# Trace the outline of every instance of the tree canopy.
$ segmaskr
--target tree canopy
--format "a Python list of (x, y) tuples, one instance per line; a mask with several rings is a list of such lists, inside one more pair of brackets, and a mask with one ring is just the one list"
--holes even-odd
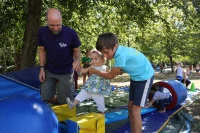
[(95, 47), (96, 40), (99, 34), (106, 32), (114, 32), (118, 37), (120, 44), (125, 46), (134, 47), (144, 53), (152, 62), (157, 63), (163, 62), (167, 64), (174, 65), (174, 62), (183, 62), (190, 65), (199, 63), (200, 59), (199, 45), (200, 35), (200, 0), (164, 0), (160, 1), (156, 0), (81, 0), (20, 0), (17, 1), (13, 0), (0, 0), (0, 18), (2, 21), (0, 24), (0, 35), (1, 39), (0, 48), (0, 58), (1, 56), (0, 65), (4, 66), (4, 71), (10, 71), (8, 68), (13, 65), (15, 70), (38, 65), (37, 42), (37, 32), (40, 27), (46, 25), (45, 17), (45, 13), (47, 9), (52, 7), (57, 8), (62, 12), (63, 20), (63, 24), (73, 28), (76, 30), (82, 43), (81, 50), (82, 52)]

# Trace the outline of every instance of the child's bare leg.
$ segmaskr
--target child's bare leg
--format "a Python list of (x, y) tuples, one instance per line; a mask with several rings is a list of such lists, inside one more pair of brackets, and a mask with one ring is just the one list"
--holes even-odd
[(133, 124), (134, 126), (133, 121), (132, 112), (132, 108), (133, 102), (131, 101), (129, 101), (128, 108), (129, 115), (129, 119), (130, 125), (131, 133), (133, 133)]
[(133, 105), (133, 102), (129, 102), (129, 117), (130, 121), (131, 133), (141, 133), (142, 131), (142, 127), (141, 112), (141, 107), (139, 106)]
[(139, 106), (133, 105), (132, 108), (133, 122), (134, 123), (133, 128), (134, 129), (133, 133), (141, 133), (142, 131), (142, 127), (141, 112), (141, 107)]

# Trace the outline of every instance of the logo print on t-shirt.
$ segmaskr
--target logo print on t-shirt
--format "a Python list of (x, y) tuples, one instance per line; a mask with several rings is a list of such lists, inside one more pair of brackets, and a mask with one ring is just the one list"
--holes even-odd
[(61, 42), (60, 44), (59, 42), (60, 47), (62, 48), (63, 47), (67, 47), (67, 44)]

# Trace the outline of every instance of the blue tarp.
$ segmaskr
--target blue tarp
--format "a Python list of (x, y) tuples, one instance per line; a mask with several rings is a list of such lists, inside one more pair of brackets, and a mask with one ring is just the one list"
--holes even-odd
[(40, 83), (38, 76), (39, 76), (39, 67), (32, 67), (30, 68), (24, 69), (11, 72), (4, 74), (4, 75), (8, 77), (16, 80), (20, 82), (28, 85), (38, 89), (39, 91), (39, 87)]
[(12, 96), (21, 95), (30, 96), (40, 99), (40, 94), (39, 90), (35, 88), (20, 82), (7, 77), (3, 75), (0, 75), (0, 99)]

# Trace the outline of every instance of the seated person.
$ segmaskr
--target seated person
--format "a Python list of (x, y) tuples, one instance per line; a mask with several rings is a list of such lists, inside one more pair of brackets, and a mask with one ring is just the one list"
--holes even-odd
[(159, 91), (159, 85), (156, 83), (155, 82), (152, 86), (151, 90), (150, 91), (150, 92), (153, 96), (152, 100), (148, 101), (150, 102), (144, 107), (148, 108), (149, 107), (156, 101), (157, 103), (161, 108), (162, 109), (158, 112), (162, 113), (166, 112), (165, 104), (170, 104), (173, 100), (172, 96), (171, 96), (170, 92), (163, 92)]

